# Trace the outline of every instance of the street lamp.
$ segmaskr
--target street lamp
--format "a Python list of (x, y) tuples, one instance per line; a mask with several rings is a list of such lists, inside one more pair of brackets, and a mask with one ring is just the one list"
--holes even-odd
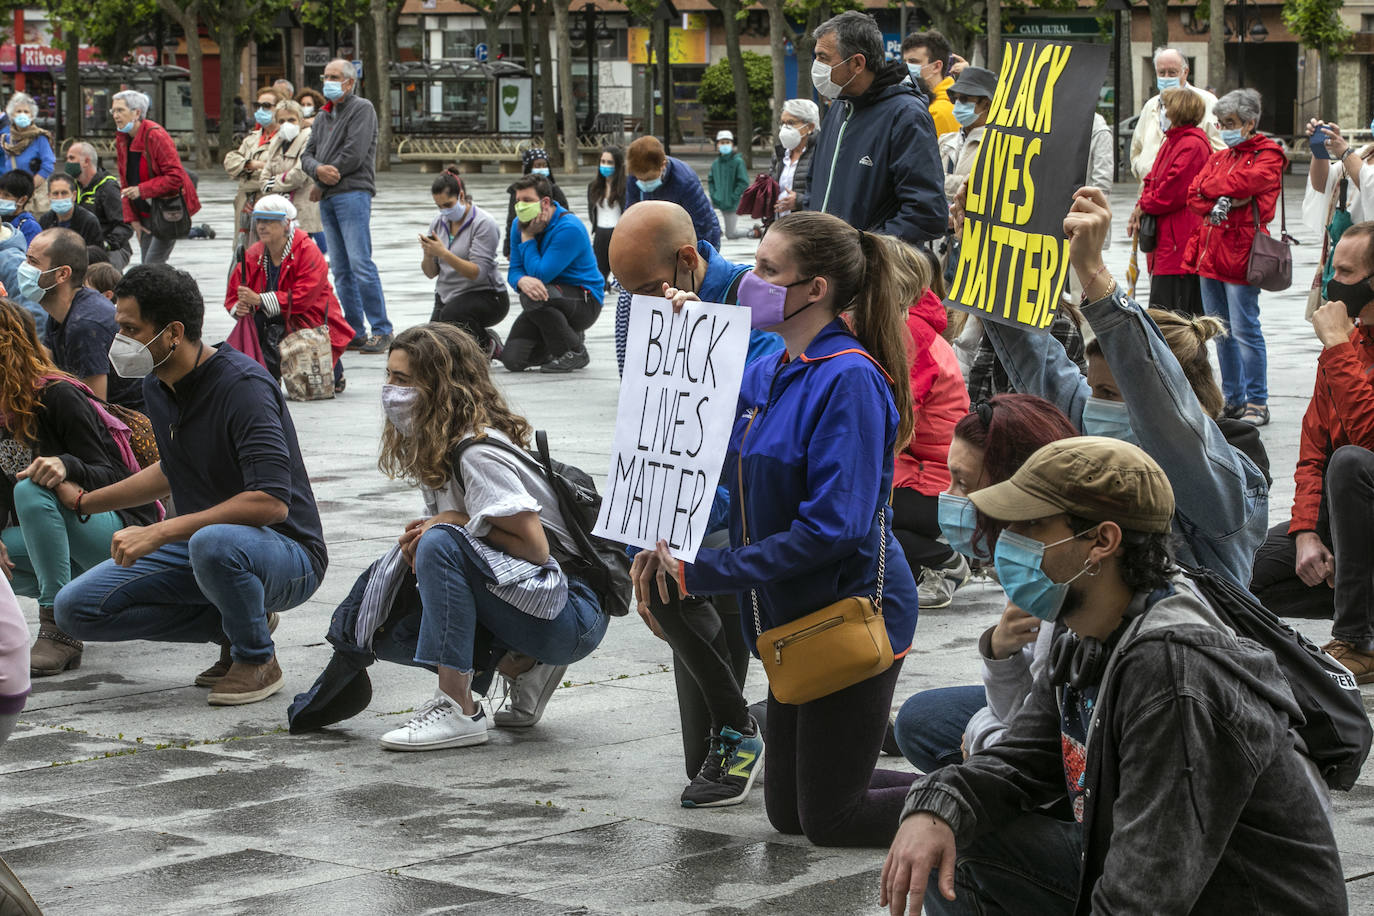
[(584, 132), (591, 132), (596, 117), (597, 91), (596, 51), (598, 45), (607, 46), (615, 39), (606, 25), (604, 17), (598, 17), (596, 5), (588, 1), (582, 10), (583, 17), (581, 22), (576, 22), (570, 27), (569, 36), (571, 47), (575, 50), (581, 50), (584, 44), (586, 48), (588, 75), (588, 102), (587, 117), (583, 128)]

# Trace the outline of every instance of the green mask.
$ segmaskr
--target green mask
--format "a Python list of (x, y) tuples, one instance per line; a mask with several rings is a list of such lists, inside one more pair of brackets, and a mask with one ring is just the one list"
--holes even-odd
[(68, 161), (64, 163), (64, 172), (69, 176), (75, 179), (79, 179), (82, 169), (80, 163)]
[(521, 223), (528, 224), (534, 221), (540, 214), (542, 208), (540, 202), (536, 201), (517, 201), (514, 206), (515, 213), (518, 219)]

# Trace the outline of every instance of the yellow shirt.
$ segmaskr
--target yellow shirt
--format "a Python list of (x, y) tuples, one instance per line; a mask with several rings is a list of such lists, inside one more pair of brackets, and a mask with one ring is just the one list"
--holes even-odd
[(953, 77), (947, 77), (933, 89), (928, 109), (933, 119), (937, 136), (960, 130), (960, 125), (953, 115), (953, 105), (948, 96), (948, 89), (955, 81)]

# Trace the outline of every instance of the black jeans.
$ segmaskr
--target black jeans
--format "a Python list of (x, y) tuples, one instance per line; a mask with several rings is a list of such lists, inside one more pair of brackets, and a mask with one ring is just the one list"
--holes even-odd
[(568, 353), (583, 348), (582, 333), (594, 323), (601, 309), (601, 303), (584, 289), (562, 285), (548, 285), (549, 300), (536, 301), (521, 293), (519, 298), (522, 312), (513, 325), (500, 358), (508, 370), (517, 371), (544, 363)]
[(1374, 651), (1374, 566), (1369, 561), (1374, 552), (1374, 452), (1357, 446), (1343, 446), (1334, 452), (1328, 462), (1324, 482), (1323, 500), (1316, 533), (1334, 556), (1335, 590), (1324, 583), (1307, 587), (1296, 574), (1296, 540), (1288, 535), (1288, 522), (1273, 527), (1256, 555), (1251, 584), (1252, 593), (1271, 611), (1283, 617), (1333, 618), (1332, 637), (1353, 643), (1361, 651)]
[(955, 553), (949, 545), (938, 540), (941, 534), (938, 519), (938, 497), (925, 495), (914, 489), (900, 487), (893, 490), (893, 515), (892, 524), (893, 534), (901, 545), (909, 565), (919, 580), (921, 568), (938, 568), (952, 559)]
[(1194, 274), (1187, 275), (1151, 275), (1150, 282), (1149, 306), (1166, 309), (1191, 317), (1199, 317), (1205, 314), (1202, 301), (1199, 277)]
[(903, 663), (899, 658), (886, 672), (810, 703), (795, 705), (779, 703), (770, 691), (766, 723), (767, 775), (764, 786), (767, 815), (774, 828), (786, 834), (802, 834), (818, 846), (858, 846), (886, 848), (895, 835), (908, 790), (916, 774), (874, 769), (887, 731), (892, 696)]
[(610, 241), (614, 228), (597, 228), (593, 235), (593, 247), (599, 270), (608, 283), (611, 276), (609, 261), (609, 247)]
[(444, 302), (436, 292), (434, 308), (430, 320), (453, 324), (467, 332), (482, 348), (489, 348), (493, 340), (486, 330), (500, 323), (509, 314), (510, 302), (507, 290), (479, 289), (460, 293)]

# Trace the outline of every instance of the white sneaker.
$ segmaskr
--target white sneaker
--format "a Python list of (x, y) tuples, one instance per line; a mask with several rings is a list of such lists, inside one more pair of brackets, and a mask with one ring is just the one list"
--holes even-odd
[(379, 741), (385, 749), (400, 751), (421, 751), (485, 744), (488, 739), (486, 718), (480, 704), (475, 715), (470, 717), (464, 714), (458, 704), (441, 691), (436, 691), (435, 697), (425, 703), (406, 724), (383, 735)]
[(961, 555), (956, 553), (953, 559), (943, 566), (936, 568), (926, 568), (922, 570), (918, 589), (919, 609), (938, 609), (947, 607), (951, 604), (954, 593), (967, 582), (971, 575), (970, 569), (966, 559)]

